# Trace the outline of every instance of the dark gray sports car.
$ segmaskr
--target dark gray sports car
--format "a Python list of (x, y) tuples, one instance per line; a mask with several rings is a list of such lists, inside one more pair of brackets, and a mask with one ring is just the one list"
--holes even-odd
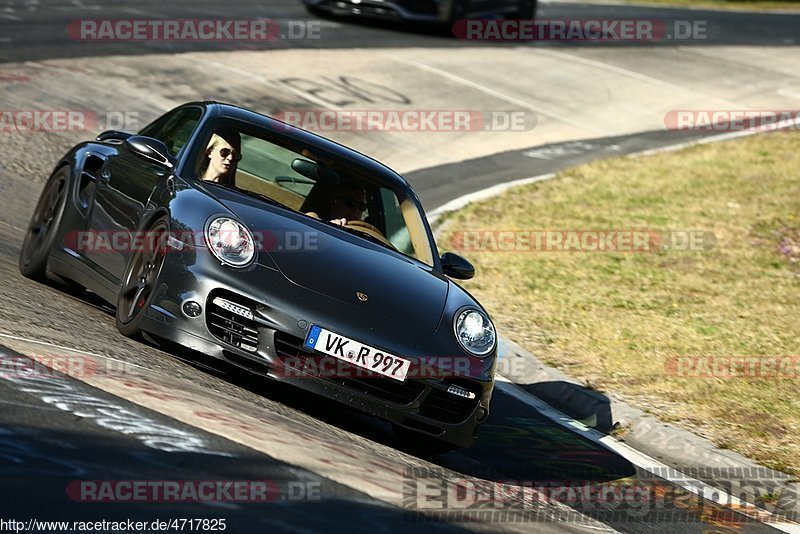
[(311, 13), (320, 15), (324, 14), (362, 17), (387, 20), (403, 20), (417, 22), (429, 22), (450, 25), (463, 18), (491, 18), (498, 17), (524, 19), (532, 19), (536, 16), (537, 0), (303, 0), (307, 8)]
[(472, 445), (477, 427), (487, 418), (494, 381), (497, 347), (496, 331), (486, 311), (450, 278), (467, 279), (475, 273), (468, 261), (451, 253), (439, 255), (420, 203), (406, 180), (376, 161), (324, 138), (248, 110), (212, 101), (180, 105), (134, 135), (116, 131), (103, 132), (95, 141), (78, 144), (59, 161), (40, 198), (22, 246), (19, 266), (25, 276), (40, 280), (47, 277), (89, 289), (116, 307), (117, 328), (124, 334), (175, 343), (340, 402), (393, 422), (397, 435), (430, 448)]

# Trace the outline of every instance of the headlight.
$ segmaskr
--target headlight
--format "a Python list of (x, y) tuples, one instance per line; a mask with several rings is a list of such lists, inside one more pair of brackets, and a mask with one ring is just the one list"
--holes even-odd
[(253, 260), (255, 252), (254, 238), (247, 228), (233, 218), (221, 216), (215, 218), (207, 225), (205, 235), (209, 249), (215, 257), (225, 264), (237, 267), (244, 267)]
[(494, 326), (486, 314), (476, 309), (472, 308), (460, 312), (455, 318), (454, 325), (455, 335), (462, 347), (470, 353), (479, 356), (484, 356), (488, 354), (495, 348), (496, 342), (496, 334)]

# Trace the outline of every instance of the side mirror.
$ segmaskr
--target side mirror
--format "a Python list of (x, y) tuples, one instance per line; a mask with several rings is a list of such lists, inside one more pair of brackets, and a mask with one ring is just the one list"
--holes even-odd
[(132, 136), (132, 134), (126, 132), (114, 130), (108, 130), (99, 134), (96, 138), (97, 141), (114, 141), (121, 142)]
[(459, 255), (449, 252), (445, 252), (441, 257), (442, 268), (444, 274), (450, 277), (458, 279), (465, 280), (473, 278), (475, 274), (475, 268), (468, 260)]
[(169, 151), (165, 144), (160, 140), (148, 137), (135, 135), (127, 138), (124, 142), (125, 146), (134, 154), (141, 158), (152, 162), (162, 166), (172, 171), (174, 167), (174, 159), (170, 156)]

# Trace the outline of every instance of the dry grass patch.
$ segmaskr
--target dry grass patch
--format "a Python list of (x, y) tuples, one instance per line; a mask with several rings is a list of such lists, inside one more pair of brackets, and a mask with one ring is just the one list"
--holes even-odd
[(606, 160), (562, 172), (556, 179), (513, 190), (500, 197), (468, 207), (450, 218), (440, 246), (453, 249), (452, 232), (479, 229), (579, 230), (645, 229), (658, 232), (693, 230), (713, 232), (717, 240), (709, 250), (644, 252), (460, 251), (476, 264), (477, 278), (464, 285), (489, 308), (501, 332), (578, 379), (746, 455), (767, 466), (800, 475), (800, 369), (777, 377), (680, 377), (674, 364), (680, 357), (748, 357), (781, 358), (800, 356), (800, 261), (800, 137), (791, 133), (775, 133), (643, 158)]
[(743, 9), (760, 11), (785, 10), (800, 10), (800, 1), (796, 0), (622, 0), (633, 4), (647, 4), (669, 6), (683, 6), (695, 8), (702, 8), (707, 7), (719, 9), (729, 8), (730, 9)]

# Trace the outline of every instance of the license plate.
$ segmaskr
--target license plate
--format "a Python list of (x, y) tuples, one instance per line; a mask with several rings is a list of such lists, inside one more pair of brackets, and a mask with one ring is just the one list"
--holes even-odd
[(306, 347), (342, 360), (356, 366), (402, 382), (407, 376), (411, 361), (401, 357), (389, 354), (381, 350), (317, 326), (313, 325), (304, 343)]

